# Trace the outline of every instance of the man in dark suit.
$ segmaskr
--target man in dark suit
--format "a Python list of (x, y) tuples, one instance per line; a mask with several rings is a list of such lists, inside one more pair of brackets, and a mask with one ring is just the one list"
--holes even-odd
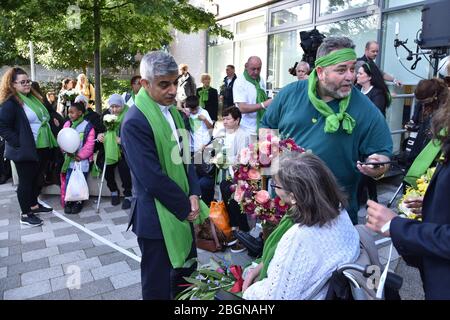
[[(182, 159), (174, 152), (184, 152), (181, 147), (183, 135), (176, 131), (182, 121), (174, 106), (177, 88), (178, 66), (171, 55), (159, 51), (147, 54), (143, 57), (140, 67), (142, 88), (136, 96), (135, 105), (130, 108), (126, 115), (121, 128), (121, 141), (132, 176), (133, 194), (134, 198), (130, 212), (130, 224), (137, 237), (142, 256), (141, 265), (141, 275), (143, 299), (171, 299), (184, 288), (179, 286), (183, 276), (188, 276), (195, 268), (197, 264), (185, 269), (183, 263), (197, 256), (192, 224), (199, 214), (199, 195), (201, 194), (193, 166), (174, 161), (173, 158)], [(179, 262), (174, 262), (174, 256), (178, 256), (181, 249), (173, 245), (180, 233), (166, 231), (171, 227), (178, 224), (188, 226), (187, 249)], [(172, 146), (172, 153), (160, 153), (168, 145)], [(173, 176), (174, 171), (178, 171), (178, 177)], [(185, 181), (183, 188), (180, 179)], [(170, 220), (169, 226), (165, 218)], [(171, 154), (171, 158), (164, 157)]]
[(223, 109), (234, 105), (233, 94), (233, 89), (234, 81), (235, 81), (237, 77), (235, 73), (235, 67), (232, 65), (227, 65), (226, 68), (226, 76), (223, 80), (223, 84), (220, 88), (220, 96), (222, 100), (223, 98)]

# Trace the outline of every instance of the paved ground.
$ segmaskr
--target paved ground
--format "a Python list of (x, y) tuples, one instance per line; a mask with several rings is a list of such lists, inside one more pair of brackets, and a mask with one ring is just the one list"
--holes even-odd
[[(44, 225), (32, 228), (19, 224), (19, 208), (14, 187), (9, 183), (0, 186), (0, 299), (42, 299), (46, 300), (57, 299), (63, 300), (74, 299), (111, 299), (130, 300), (141, 299), (139, 258), (140, 254), (135, 235), (126, 229), (128, 218), (127, 212), (121, 210), (120, 206), (112, 207), (108, 198), (104, 198), (99, 213), (95, 212), (96, 202), (92, 198), (79, 215), (63, 215), (58, 196), (43, 196), (41, 199), (53, 207), (57, 213), (41, 214)], [(390, 266), (403, 276), (405, 282), (401, 294), (404, 299), (423, 299), (422, 287), (417, 271), (406, 266), (395, 252)], [(218, 259), (225, 259), (234, 264), (247, 264), (251, 259), (245, 252), (237, 254), (226, 252), (214, 254), (198, 250), (200, 264), (208, 262), (210, 257), (214, 256)], [(388, 184), (380, 186), (380, 202), (387, 202), (395, 189), (395, 185)], [(380, 258), (384, 264), (387, 260), (389, 243), (381, 240), (379, 246)], [(365, 214), (362, 209), (359, 215), (363, 223)], [(64, 216), (71, 220), (63, 221)]]

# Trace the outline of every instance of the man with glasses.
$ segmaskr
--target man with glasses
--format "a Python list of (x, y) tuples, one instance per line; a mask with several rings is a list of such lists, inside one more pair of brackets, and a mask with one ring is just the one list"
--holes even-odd
[(137, 75), (132, 77), (130, 81), (131, 87), (132, 90), (130, 92), (126, 92), (122, 94), (122, 97), (126, 104), (130, 107), (134, 105), (135, 101), (135, 96), (139, 91), (141, 87), (140, 80), (141, 80), (141, 76)]

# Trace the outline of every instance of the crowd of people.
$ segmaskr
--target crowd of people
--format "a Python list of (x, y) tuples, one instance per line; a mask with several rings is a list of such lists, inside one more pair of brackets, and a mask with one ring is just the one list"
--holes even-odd
[[(86, 176), (96, 168), (104, 171), (113, 206), (122, 203), (123, 210), (131, 209), (128, 228), (132, 227), (142, 253), (141, 270), (142, 295), (144, 299), (173, 299), (182, 289), (183, 278), (195, 270), (196, 264), (186, 267), (185, 262), (197, 256), (194, 225), (208, 215), (208, 207), (214, 199), (217, 183), (226, 207), (233, 233), (250, 231), (251, 219), (243, 214), (239, 203), (232, 196), (232, 177), (241, 151), (258, 138), (259, 128), (277, 129), (281, 137), (291, 137), (296, 144), (312, 153), (286, 153), (276, 160), (279, 170), (273, 174), (271, 188), (291, 208), (265, 242), (261, 259), (257, 267), (248, 272), (243, 285), (243, 298), (248, 299), (323, 299), (328, 288), (322, 284), (340, 264), (355, 262), (360, 253), (359, 235), (354, 225), (358, 223), (357, 213), (361, 205), (368, 205), (367, 226), (374, 231), (391, 236), (394, 245), (407, 262), (421, 269), (426, 299), (450, 298), (450, 282), (443, 280), (450, 269), (449, 199), (445, 196), (450, 184), (448, 164), (449, 156), (450, 104), (446, 84), (438, 79), (422, 80), (414, 93), (421, 104), (419, 125), (424, 128), (424, 146), (431, 141), (439, 143), (439, 150), (428, 165), (437, 164), (438, 168), (424, 198), (406, 199), (405, 204), (423, 216), (423, 222), (401, 218), (377, 202), (376, 181), (384, 177), (392, 157), (392, 139), (385, 117), (392, 98), (384, 81), (401, 82), (379, 69), (374, 61), (379, 51), (377, 42), (368, 42), (363, 56), (358, 59), (353, 41), (345, 37), (328, 37), (318, 48), (314, 67), (301, 60), (295, 67), (296, 80), (286, 86), (273, 98), (267, 95), (266, 84), (261, 76), (262, 62), (258, 56), (249, 56), (242, 75), (236, 75), (234, 65), (226, 65), (226, 75), (219, 90), (211, 87), (211, 75), (202, 73), (198, 88), (186, 64), (177, 64), (171, 55), (160, 51), (150, 52), (142, 58), (139, 75), (131, 79), (129, 92), (112, 94), (108, 100), (108, 107), (101, 116), (91, 109), (95, 95), (94, 88), (84, 74), (78, 75), (76, 83), (69, 79), (63, 80), (60, 94), (43, 95), (21, 68), (10, 68), (0, 82), (0, 136), (5, 142), (5, 157), (13, 161), (19, 177), (17, 195), (21, 210), (20, 223), (37, 227), (43, 223), (37, 213), (52, 211), (37, 201), (50, 171), (60, 172), (61, 200), (65, 214), (78, 214), (84, 203), (65, 201), (65, 190), (76, 164)], [(226, 154), (227, 168), (221, 170), (205, 165), (204, 152), (213, 141), (220, 137)], [(80, 145), (76, 152), (68, 153), (59, 149), (55, 138), (60, 129), (71, 127), (80, 135)], [(233, 236), (228, 242), (232, 252), (242, 252), (246, 248)], [(116, 127), (110, 128), (105, 125), (111, 114), (116, 117)], [(116, 167), (121, 177), (123, 192), (118, 187), (115, 178)], [(224, 127), (215, 137), (212, 133), (220, 119)], [(77, 97), (72, 101), (67, 98), (73, 90)]]

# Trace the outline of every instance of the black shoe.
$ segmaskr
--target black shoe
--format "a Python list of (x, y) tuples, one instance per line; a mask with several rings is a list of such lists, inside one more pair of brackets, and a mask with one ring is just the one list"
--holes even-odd
[(54, 209), (50, 207), (46, 207), (42, 205), (39, 202), (38, 206), (39, 207), (35, 209), (31, 209), (31, 213), (46, 213), (54, 211), (52, 210)]
[(131, 206), (131, 201), (129, 199), (125, 198), (122, 203), (122, 209), (125, 210), (129, 209)]
[(66, 202), (64, 208), (64, 213), (66, 214), (70, 214), (72, 213), (73, 203), (74, 202)]
[(20, 223), (25, 225), (32, 226), (32, 227), (39, 226), (43, 224), (43, 221), (34, 214), (32, 213), (28, 213), (30, 214), (22, 214), (21, 217)]
[(114, 207), (115, 206), (120, 204), (120, 199), (119, 195), (115, 195), (111, 196), (111, 203)]
[(72, 212), (70, 213), (74, 214), (77, 214), (81, 212), (83, 207), (83, 203), (81, 201), (77, 201), (73, 206), (72, 208)]

